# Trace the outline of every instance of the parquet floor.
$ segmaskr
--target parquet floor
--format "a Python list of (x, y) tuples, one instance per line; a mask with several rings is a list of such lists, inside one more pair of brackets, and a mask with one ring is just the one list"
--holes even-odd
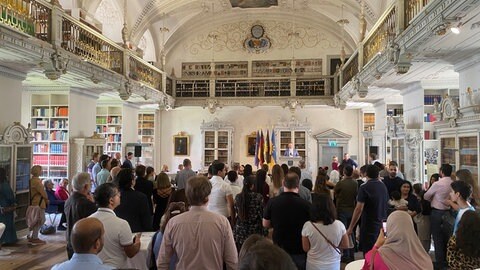
[(26, 237), (27, 231), (22, 231), (17, 233), (19, 240), (15, 245), (2, 246), (2, 247), (13, 251), (10, 255), (4, 256), (0, 256), (0, 269), (5, 270), (39, 270), (50, 269), (55, 264), (67, 260), (65, 232), (56, 231), (56, 234), (46, 236), (40, 235), (40, 239), (47, 241), (47, 244), (34, 246), (28, 244)]

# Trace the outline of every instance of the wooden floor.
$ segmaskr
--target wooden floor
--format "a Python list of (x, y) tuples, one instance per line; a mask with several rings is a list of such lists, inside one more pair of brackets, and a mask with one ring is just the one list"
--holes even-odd
[(17, 233), (19, 240), (15, 245), (5, 245), (1, 247), (14, 251), (10, 255), (4, 256), (0, 256), (0, 270), (22, 270), (33, 269), (31, 270), (50, 269), (55, 264), (67, 260), (65, 233), (64, 231), (57, 231), (56, 234), (46, 236), (40, 235), (40, 239), (47, 241), (47, 244), (34, 246), (28, 244), (26, 237), (27, 231), (21, 231)]

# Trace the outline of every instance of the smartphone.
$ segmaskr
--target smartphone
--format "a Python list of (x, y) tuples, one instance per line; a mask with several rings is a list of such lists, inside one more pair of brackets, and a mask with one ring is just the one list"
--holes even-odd
[(384, 236), (387, 236), (387, 223), (385, 219), (382, 223), (383, 228)]

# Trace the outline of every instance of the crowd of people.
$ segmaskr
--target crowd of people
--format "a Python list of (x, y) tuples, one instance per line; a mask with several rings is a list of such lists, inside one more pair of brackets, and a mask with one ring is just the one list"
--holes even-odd
[[(475, 212), (479, 195), (477, 181), (467, 169), (454, 172), (450, 165), (443, 163), (438, 174), (433, 174), (428, 185), (412, 184), (399, 170), (396, 162), (392, 161), (385, 166), (372, 155), (369, 164), (361, 167), (346, 154), (341, 162), (334, 156), (331, 169), (319, 167), (315, 181), (303, 160), (297, 166), (275, 165), (271, 167), (265, 164), (254, 173), (250, 164), (233, 163), (231, 170), (223, 162), (213, 161), (206, 174), (194, 173), (190, 159), (185, 159), (173, 180), (163, 171), (156, 175), (154, 168), (138, 164), (134, 168), (130, 152), (122, 163), (118, 157), (94, 154), (86, 172), (78, 173), (71, 181), (63, 180), (54, 191), (52, 181), (40, 179), (42, 168), (35, 165), (31, 170), (31, 206), (28, 211), (29, 231), (28, 240), (30, 244), (45, 244), (38, 236), (40, 227), (44, 223), (45, 210), (54, 204), (62, 215), (59, 229), (66, 225), (67, 252), (69, 261), (56, 265), (53, 269), (71, 269), (75, 267), (103, 269), (124, 268), (127, 260), (139, 253), (141, 232), (155, 231), (148, 248), (147, 265), (152, 269), (340, 269), (340, 262), (348, 263), (355, 260), (355, 251), (361, 251), (365, 259), (363, 269), (472, 269), (480, 267), (480, 252), (479, 215)], [(17, 241), (10, 209), (15, 204), (6, 184), (5, 172), (0, 169), (1, 207), (0, 223), (6, 224), (1, 243), (11, 243)], [(433, 238), (435, 258), (433, 262), (428, 253)]]

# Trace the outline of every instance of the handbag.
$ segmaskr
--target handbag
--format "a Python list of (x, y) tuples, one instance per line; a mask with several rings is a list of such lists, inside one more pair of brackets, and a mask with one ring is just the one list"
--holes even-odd
[(340, 249), (333, 244), (321, 231), (317, 228), (313, 222), (310, 222), (315, 229), (321, 234), (330, 246), (332, 246), (337, 253), (341, 255), (341, 253)]
[(54, 234), (56, 233), (56, 229), (54, 225), (43, 224), (40, 228), (40, 233), (44, 235)]
[(450, 211), (445, 211), (445, 212), (442, 216), (442, 218), (441, 229), (444, 234), (445, 235), (449, 237), (453, 234), (454, 227), (456, 216), (456, 214), (454, 210), (448, 210)]

